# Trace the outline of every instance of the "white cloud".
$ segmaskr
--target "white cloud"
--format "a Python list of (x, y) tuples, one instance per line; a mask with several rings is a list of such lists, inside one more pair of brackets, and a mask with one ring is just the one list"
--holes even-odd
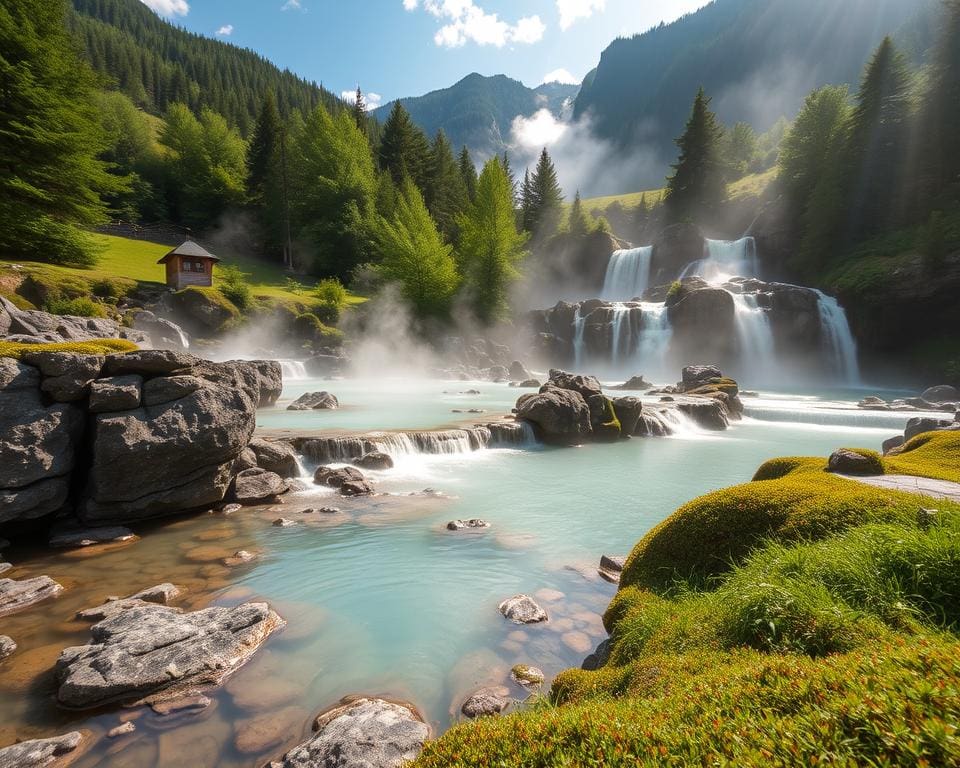
[(217, 35), (225, 36), (229, 36), (233, 33), (234, 29), (232, 24), (227, 24), (220, 27), (216, 32)]
[(580, 19), (585, 19), (589, 18), (596, 12), (603, 12), (605, 8), (606, 0), (556, 0), (557, 9), (560, 16), (560, 26), (562, 30), (567, 30)]
[(573, 85), (580, 85), (581, 79), (576, 77), (567, 70), (563, 68), (559, 68), (546, 74), (543, 79), (543, 84), (552, 83), (557, 83)]
[[(367, 109), (372, 110), (381, 106), (383, 99), (382, 95), (374, 92), (365, 92), (363, 96)], [(354, 104), (356, 100), (356, 89), (352, 90), (345, 90), (341, 92), (341, 99), (348, 104)]]
[(515, 147), (530, 151), (551, 146), (561, 139), (567, 131), (569, 126), (556, 118), (548, 109), (543, 108), (529, 118), (518, 116), (512, 123), (512, 136)]
[(182, 16), (186, 16), (189, 12), (189, 6), (187, 0), (141, 0), (145, 5), (158, 14), (165, 17)]
[[(531, 44), (538, 42), (543, 38), (546, 27), (538, 15), (520, 18), (515, 25), (505, 21), (495, 13), (489, 13), (470, 0), (422, 0), (423, 9), (444, 23), (433, 37), (437, 46), (451, 48), (461, 47), (470, 41), (482, 46), (490, 45), (500, 48), (510, 43)], [(414, 11), (421, 5), (419, 0), (403, 0), (403, 8), (408, 11)]]
[(295, 10), (306, 11), (302, 4), (302, 0), (287, 0), (281, 7), (281, 11)]

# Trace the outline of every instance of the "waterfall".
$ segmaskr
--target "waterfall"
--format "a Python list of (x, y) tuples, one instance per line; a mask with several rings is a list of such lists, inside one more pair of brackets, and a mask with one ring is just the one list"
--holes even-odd
[(613, 306), (613, 318), (611, 324), (611, 334), (612, 361), (615, 365), (625, 356), (632, 356), (634, 352), (634, 337), (632, 323), (632, 308), (626, 305), (618, 303)]
[(765, 375), (769, 381), (771, 370), (776, 364), (774, 336), (768, 313), (764, 308), (758, 307), (757, 294), (732, 294), (735, 306), (735, 318), (740, 350), (740, 355), (744, 370), (750, 372), (749, 376), (750, 380), (762, 380)]
[(642, 326), (639, 336), (636, 353), (636, 358), (639, 365), (645, 366), (646, 370), (658, 370), (652, 366), (661, 365), (665, 362), (672, 335), (672, 328), (670, 324), (668, 311), (664, 303), (645, 303), (641, 304), (642, 313)]
[(611, 255), (607, 268), (601, 298), (607, 301), (625, 301), (642, 296), (649, 286), (653, 246), (643, 247), (616, 251)]
[(586, 322), (586, 318), (582, 316), (580, 306), (578, 306), (575, 313), (573, 322), (574, 332), (573, 340), (574, 356), (574, 369), (579, 371), (584, 359), (584, 352), (585, 342), (584, 338)]
[(856, 344), (845, 312), (836, 299), (825, 294), (821, 291), (814, 289), (817, 295), (822, 335), (830, 354), (833, 364), (833, 368), (845, 383), (856, 384), (860, 379)]
[(695, 273), (712, 283), (722, 283), (735, 276), (748, 277), (759, 277), (759, 266), (755, 241), (753, 237), (745, 237), (735, 241), (705, 240), (705, 258), (696, 268)]
[(303, 362), (294, 360), (280, 360), (282, 371), (282, 377), (284, 381), (300, 381), (307, 380), (309, 377)]

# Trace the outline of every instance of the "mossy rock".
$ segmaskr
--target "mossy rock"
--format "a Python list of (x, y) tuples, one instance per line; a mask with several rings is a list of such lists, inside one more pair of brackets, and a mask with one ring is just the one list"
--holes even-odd
[(594, 428), (594, 439), (603, 442), (612, 442), (618, 440), (621, 436), (622, 430), (622, 426), (615, 409), (613, 401), (609, 397), (604, 397), (604, 413), (603, 420), (598, 426)]
[(235, 326), (241, 319), (241, 311), (216, 288), (192, 286), (173, 293), (172, 300), (174, 309), (192, 332), (199, 335), (221, 333)]
[(8, 357), (20, 360), (26, 353), (41, 352), (60, 352), (79, 355), (105, 355), (135, 351), (139, 348), (131, 341), (123, 339), (100, 339), (82, 342), (70, 342), (39, 344), (30, 344), (14, 342), (0, 341), (0, 357)]
[(16, 293), (10, 292), (0, 292), (0, 296), (1, 296), (11, 302), (16, 308), (23, 310), (36, 310), (37, 308), (33, 303), (24, 297)]

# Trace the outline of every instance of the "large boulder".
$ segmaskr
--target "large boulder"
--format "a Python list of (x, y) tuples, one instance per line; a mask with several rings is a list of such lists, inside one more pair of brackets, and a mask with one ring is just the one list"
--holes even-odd
[(64, 706), (77, 709), (96, 708), (110, 703), (166, 700), (202, 686), (218, 685), (251, 657), (268, 636), (286, 624), (266, 603), (247, 603), (231, 608), (217, 607), (186, 613), (164, 606), (148, 604), (123, 611), (93, 626), (91, 644), (64, 649), (56, 663), (57, 701)]
[(834, 473), (858, 476), (871, 476), (884, 474), (884, 469), (877, 456), (871, 453), (856, 451), (848, 449), (839, 449), (829, 457), (827, 471)]
[(149, 336), (152, 347), (160, 349), (185, 350), (189, 348), (189, 338), (185, 331), (178, 325), (147, 310), (140, 310), (133, 313), (132, 324), (134, 329), (144, 332)]
[(921, 394), (921, 399), (933, 403), (956, 402), (960, 402), (960, 390), (950, 385), (938, 385), (927, 389)]
[(90, 740), (81, 732), (75, 731), (57, 737), (22, 741), (0, 749), (0, 768), (63, 768), (72, 763), (81, 756)]
[(928, 432), (951, 430), (956, 427), (956, 422), (944, 419), (939, 419), (927, 417), (916, 417), (908, 420), (905, 430), (904, 437), (904, 442), (909, 442), (913, 437)]
[(46, 405), (41, 394), (39, 370), (8, 358), (0, 358), (0, 523), (42, 517), (62, 508), (67, 500), (70, 486), (70, 475), (75, 466), (84, 426), (84, 414), (79, 407), (69, 404)]
[(689, 359), (716, 355), (722, 360), (732, 359), (737, 351), (738, 338), (736, 330), (735, 305), (732, 295), (721, 288), (705, 287), (687, 292), (668, 310), (673, 333), (671, 345), (674, 354)]
[(141, 401), (143, 381), (142, 377), (136, 374), (110, 377), (94, 381), (91, 386), (88, 408), (89, 413), (107, 413), (130, 410), (139, 406)]
[(411, 706), (375, 698), (349, 697), (339, 706), (319, 716), (315, 724), (315, 736), (286, 753), (280, 760), (271, 764), (277, 768), (400, 768), (417, 758), (431, 730)]
[(207, 288), (189, 287), (171, 295), (171, 303), (177, 320), (194, 335), (205, 337), (215, 336), (232, 326), (241, 316), (236, 307), (230, 302), (217, 289)]
[(704, 385), (708, 383), (713, 379), (721, 378), (723, 375), (720, 369), (714, 365), (691, 365), (682, 369), (682, 384), (684, 391), (688, 391)]
[(524, 594), (518, 594), (501, 602), (498, 609), (503, 616), (515, 624), (531, 624), (538, 623), (548, 620), (548, 613), (529, 596)]
[(634, 435), (638, 425), (642, 414), (643, 406), (641, 399), (636, 397), (621, 397), (619, 398), (613, 398), (612, 402), (615, 413), (621, 425), (621, 431), (623, 435)]
[(587, 403), (579, 392), (551, 387), (536, 394), (523, 395), (517, 402), (517, 418), (532, 424), (544, 442), (559, 444), (580, 444), (592, 436), (591, 412)]
[(319, 392), (307, 393), (302, 395), (289, 405), (286, 410), (296, 411), (317, 410), (331, 410), (339, 408), (339, 402), (334, 394), (324, 391)]
[(46, 575), (21, 580), (5, 579), (0, 579), (0, 616), (12, 614), (55, 596), (63, 591), (63, 586)]
[(249, 447), (254, 453), (256, 457), (256, 465), (263, 469), (267, 470), (287, 479), (300, 476), (300, 467), (297, 455), (292, 445), (282, 441), (273, 441), (256, 438), (250, 441)]
[(143, 387), (143, 405), (148, 406), (158, 405), (180, 399), (189, 395), (206, 385), (204, 380), (196, 376), (190, 375), (173, 375), (171, 376), (161, 376), (148, 380)]
[(102, 356), (69, 354), (62, 352), (39, 351), (26, 353), (23, 358), (24, 362), (39, 369), (44, 378), (40, 389), (57, 402), (75, 402), (83, 399), (88, 395), (91, 383), (99, 377), (105, 358)]
[(103, 318), (92, 318), (58, 315), (36, 310), (21, 310), (6, 299), (0, 296), (0, 335), (8, 338), (18, 336), (30, 337), (39, 342), (85, 341), (108, 338), (121, 338), (122, 330), (115, 320)]
[(288, 490), (287, 482), (277, 474), (258, 467), (242, 470), (235, 478), (233, 495), (236, 502), (245, 505), (254, 505), (269, 502)]

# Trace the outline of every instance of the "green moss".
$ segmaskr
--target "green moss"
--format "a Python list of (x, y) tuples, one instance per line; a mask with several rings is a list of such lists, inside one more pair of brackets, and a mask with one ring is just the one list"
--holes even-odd
[(6, 299), (19, 309), (24, 310), (35, 310), (36, 306), (30, 301), (24, 297), (15, 293), (10, 292), (0, 291), (0, 296)]
[(856, 448), (845, 448), (842, 449), (858, 455), (868, 460), (868, 464), (854, 472), (850, 472), (847, 474), (855, 474), (868, 476), (885, 475), (885, 469), (881, 455), (876, 451), (870, 449)]
[(619, 439), (621, 435), (622, 429), (621, 423), (616, 413), (613, 401), (609, 397), (604, 397), (605, 412), (603, 416), (604, 420), (595, 432), (595, 439), (613, 441)]
[(108, 316), (105, 306), (87, 297), (81, 297), (72, 299), (57, 299), (46, 302), (45, 310), (53, 314), (85, 317), (104, 318)]
[(960, 483), (960, 432), (931, 432), (916, 436), (903, 446), (899, 454), (885, 458), (883, 461), (887, 474), (905, 474)]
[(221, 332), (227, 330), (241, 320), (241, 312), (219, 289), (212, 287), (189, 286), (173, 294), (173, 299), (175, 307), (193, 317), (196, 322), (200, 322), (213, 332)]
[(8, 357), (16, 359), (22, 359), (23, 355), (33, 352), (62, 352), (80, 355), (102, 355), (134, 351), (138, 349), (137, 345), (130, 341), (123, 339), (100, 339), (84, 342), (73, 342), (34, 344), (0, 341), (0, 357)]

